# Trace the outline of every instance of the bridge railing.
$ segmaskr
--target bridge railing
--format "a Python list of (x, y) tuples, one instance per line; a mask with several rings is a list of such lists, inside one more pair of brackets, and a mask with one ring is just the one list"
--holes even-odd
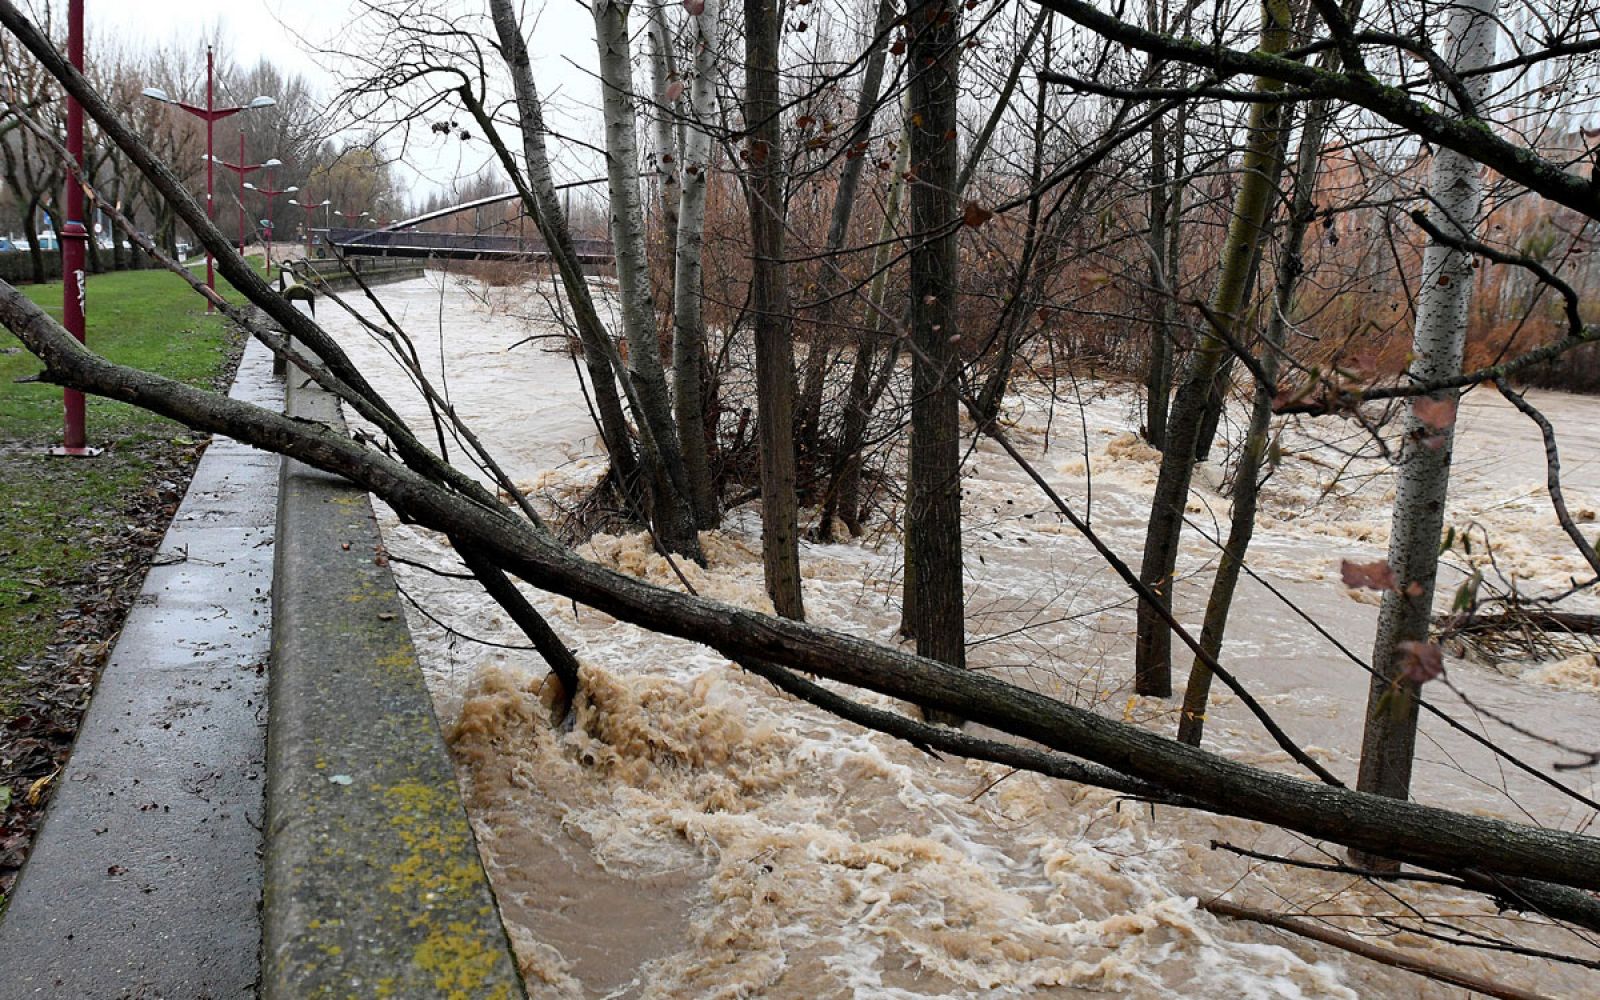
[[(485, 259), (506, 258), (547, 259), (550, 255), (545, 241), (537, 236), (524, 237), (509, 235), (440, 233), (336, 228), (313, 230), (314, 235), (351, 256), (430, 256)], [(613, 258), (613, 246), (609, 239), (576, 238), (573, 242), (578, 257), (585, 262), (607, 261)]]

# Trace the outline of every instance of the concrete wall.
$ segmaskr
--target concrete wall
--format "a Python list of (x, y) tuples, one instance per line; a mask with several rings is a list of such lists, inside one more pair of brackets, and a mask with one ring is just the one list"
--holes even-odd
[[(261, 997), (270, 1000), (322, 996), (522, 1000), (523, 986), (458, 793), (457, 782), (407, 630), (403, 608), (385, 559), (367, 493), (347, 482), (285, 458), (282, 466), (273, 594), (273, 653), (270, 671), (266, 840)], [(344, 432), (336, 401), (297, 372), (290, 372), (285, 412)]]

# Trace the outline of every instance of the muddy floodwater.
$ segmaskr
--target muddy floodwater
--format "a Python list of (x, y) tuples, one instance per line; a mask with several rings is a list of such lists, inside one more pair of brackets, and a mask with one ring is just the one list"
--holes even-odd
[[(1600, 973), (1432, 941), (1419, 913), (1484, 936), (1600, 960), (1594, 940), (1437, 889), (1373, 887), (1351, 878), (1265, 865), (1211, 846), (1214, 840), (1256, 851), (1335, 861), (1313, 842), (1251, 823), (1129, 803), (1103, 791), (983, 764), (934, 759), (782, 695), (704, 647), (653, 635), (542, 592), (529, 595), (584, 662), (585, 687), (571, 732), (550, 729), (541, 699), (544, 664), (476, 586), (396, 564), (409, 615), (474, 825), (534, 997), (830, 998), (1039, 997), (1260, 998), (1462, 997), (1464, 992), (1257, 925), (1223, 921), (1196, 908), (1214, 895), (1276, 911), (1318, 914), (1345, 931), (1515, 986), (1559, 997), (1600, 997)], [(1339, 561), (1383, 558), (1393, 482), (1359, 426), (1327, 418), (1286, 427), (1250, 557), (1223, 657), (1302, 747), (1353, 784), (1367, 677), (1354, 661), (1370, 653), (1377, 601), (1341, 585)], [(964, 470), (966, 586), (971, 666), (1165, 733), (1175, 727), (1175, 703), (1131, 694), (1132, 604), (1125, 588), (1005, 455), (985, 440), (969, 449)], [(605, 471), (577, 374), (540, 291), (493, 289), (436, 274), (378, 290), (456, 409), (540, 504), (570, 504)], [(1462, 406), (1448, 523), (1472, 538), (1472, 552), (1452, 551), (1441, 577), (1441, 606), (1475, 569), (1532, 593), (1559, 590), (1588, 571), (1551, 514), (1538, 429), (1496, 397), (1475, 391)], [(1010, 433), (1063, 496), (1136, 566), (1159, 456), (1137, 440), (1138, 404), (1130, 389), (1062, 378), (1054, 393), (1028, 390), (1008, 402)], [(1447, 657), (1448, 679), (1474, 703), (1577, 747), (1600, 745), (1600, 666), (1584, 648), (1556, 644), (1539, 658)], [(1414, 796), (1427, 803), (1569, 829), (1591, 829), (1593, 813), (1425, 716)], [(897, 642), (900, 548), (895, 532), (878, 520), (859, 541), (801, 545), (808, 621), (886, 643)], [(683, 567), (702, 596), (764, 610), (757, 513), (743, 506), (703, 538), (709, 565)], [(1600, 493), (1600, 400), (1535, 393), (1560, 433), (1568, 504), (1592, 537)], [(1192, 495), (1176, 599), (1179, 616), (1196, 631), (1228, 508), (1217, 465), (1203, 467)], [(323, 303), (321, 317), (426, 441), (434, 425), (403, 374), (357, 323)], [(1218, 698), (1208, 717), (1207, 746), (1253, 764), (1295, 769), (1232, 698)], [(586, 557), (668, 588), (682, 586), (641, 537), (598, 535), (582, 547)], [(1567, 755), (1494, 724), (1436, 683), (1427, 693), (1443, 709), (1545, 771)], [(379, 510), (388, 548), (406, 559), (459, 570), (444, 540)], [(1561, 781), (1593, 797), (1594, 769), (1558, 772)], [(1562, 607), (1599, 611), (1589, 594)]]

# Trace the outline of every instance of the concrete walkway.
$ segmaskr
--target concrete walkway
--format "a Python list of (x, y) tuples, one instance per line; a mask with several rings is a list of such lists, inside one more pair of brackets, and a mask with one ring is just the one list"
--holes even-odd
[[(273, 539), (279, 458), (219, 437), (207, 449), (97, 687), (40, 834), (0, 928), (0, 1000), (35, 998), (218, 1000), (254, 996), (259, 975), (262, 824)], [(231, 395), (277, 410), (282, 386), (272, 378), (269, 352), (250, 342)]]

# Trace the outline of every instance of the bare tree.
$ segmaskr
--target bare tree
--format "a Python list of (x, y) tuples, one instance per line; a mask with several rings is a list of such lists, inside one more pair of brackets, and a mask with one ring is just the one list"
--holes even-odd
[(786, 267), (783, 261), (785, 240), (784, 211), (785, 199), (779, 92), (779, 16), (775, 0), (744, 0), (746, 85), (744, 117), (749, 140), (746, 148), (752, 265), (752, 302), (757, 374), (757, 406), (762, 504), (762, 549), (767, 593), (779, 615), (798, 620), (804, 617), (798, 549), (798, 515), (795, 481), (794, 402), (794, 358)]
[(700, 528), (714, 527), (720, 519), (719, 506), (710, 470), (707, 423), (702, 385), (706, 339), (704, 311), (703, 262), (707, 190), (715, 153), (712, 141), (716, 93), (714, 72), (719, 38), (720, 0), (705, 0), (698, 14), (691, 15), (693, 71), (687, 86), (688, 121), (684, 125), (679, 167), (680, 187), (675, 232), (673, 311), (673, 402), (696, 521)]
[[(1429, 638), (1451, 460), (1457, 392), (1444, 391), (1413, 397), (1405, 420), (1399, 456), (1388, 560), (1396, 585), (1384, 594), (1372, 656), (1373, 671), (1367, 708), (1358, 787), (1365, 792), (1404, 798), (1409, 794), (1417, 721), (1417, 691), (1440, 654)], [(1409, 376), (1421, 386), (1461, 373), (1473, 282), (1472, 258), (1459, 248), (1435, 240), (1424, 253)], [(1448, 26), (1447, 58), (1464, 82), (1448, 99), (1455, 114), (1471, 119), (1487, 94), (1491, 78), (1479, 71), (1493, 62), (1499, 30), (1495, 20), (1496, 0), (1469, 0), (1451, 9)], [(1478, 167), (1466, 154), (1442, 149), (1434, 160), (1431, 195), (1438, 210), (1439, 226), (1456, 238), (1471, 238), (1478, 220), (1482, 194)], [(1367, 864), (1393, 864), (1363, 853)]]
[[(961, 439), (959, 397), (957, 242), (960, 224), (954, 196), (959, 167), (956, 138), (959, 52), (959, 16), (957, 4), (943, 0), (920, 0), (907, 7), (910, 129), (910, 301), (912, 357), (912, 412), (905, 536), (907, 588), (914, 595), (907, 621), (919, 655), (960, 668), (966, 663), (961, 531)], [(926, 709), (929, 720), (959, 724), (960, 716)]]
[[(1169, 609), (1183, 517), (1205, 413), (1218, 373), (1241, 326), (1250, 291), (1250, 279), (1269, 223), (1282, 166), (1282, 103), (1264, 102), (1253, 105), (1239, 186), (1211, 309), (1217, 329), (1210, 332), (1191, 360), (1190, 367), (1172, 404), (1139, 577)], [(1166, 697), (1171, 694), (1171, 633), (1160, 609), (1143, 600), (1139, 606), (1136, 657), (1136, 690), (1141, 694)], [(1262, 53), (1280, 53), (1288, 46), (1292, 16), (1287, 0), (1268, 0), (1263, 4)], [(1282, 89), (1281, 84), (1267, 77), (1256, 81), (1259, 88), (1269, 93)]]

